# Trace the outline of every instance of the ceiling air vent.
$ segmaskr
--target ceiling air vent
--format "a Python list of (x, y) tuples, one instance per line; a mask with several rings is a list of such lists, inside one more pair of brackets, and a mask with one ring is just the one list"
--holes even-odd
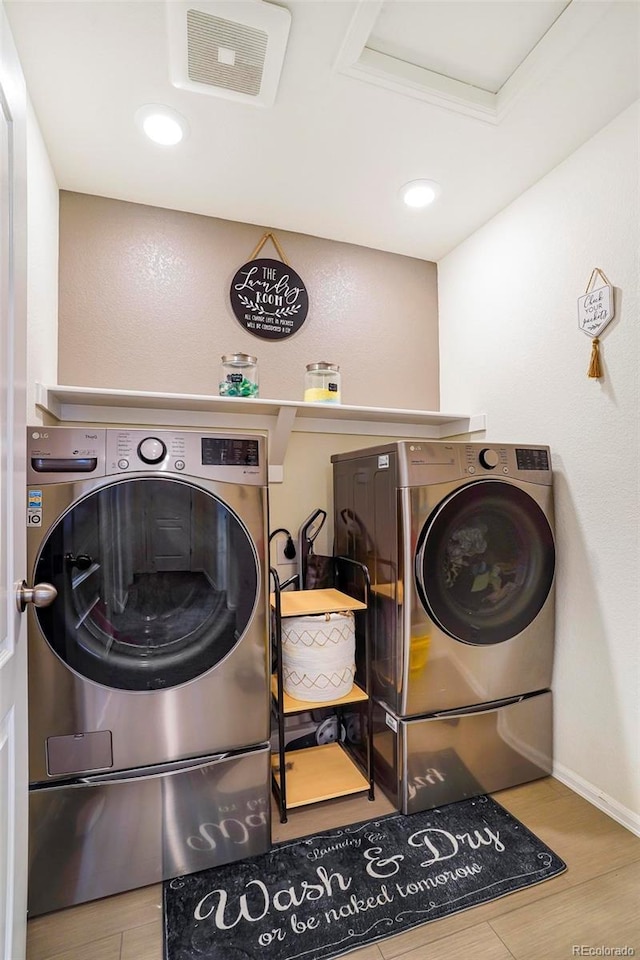
[(170, 0), (166, 3), (169, 32), (171, 79), (174, 85), (180, 88), (262, 106), (272, 105), (275, 99), (287, 42), (291, 18), (288, 9), (260, 0), (235, 0), (231, 2), (193, 3)]

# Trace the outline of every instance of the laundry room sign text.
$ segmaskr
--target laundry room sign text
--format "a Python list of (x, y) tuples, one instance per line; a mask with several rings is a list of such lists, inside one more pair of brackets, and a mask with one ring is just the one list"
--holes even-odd
[[(301, 278), (284, 260), (280, 246), (272, 233), (266, 233), (249, 261), (239, 268), (232, 281), (230, 291), (231, 306), (237, 319), (248, 332), (265, 339), (285, 339), (299, 330), (307, 316), (309, 303), (306, 288)], [(284, 262), (272, 259), (255, 259), (256, 255), (270, 237)]]

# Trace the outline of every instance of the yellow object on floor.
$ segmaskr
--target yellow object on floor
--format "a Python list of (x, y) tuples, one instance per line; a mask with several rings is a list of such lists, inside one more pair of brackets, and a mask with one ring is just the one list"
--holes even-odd
[(411, 637), (410, 644), (409, 663), (410, 673), (414, 675), (423, 670), (427, 663), (430, 644), (430, 636), (426, 634)]

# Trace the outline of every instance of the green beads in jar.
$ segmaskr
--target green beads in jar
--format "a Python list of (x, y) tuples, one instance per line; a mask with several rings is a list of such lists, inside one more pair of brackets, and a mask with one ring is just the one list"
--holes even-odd
[(257, 358), (246, 354), (239, 353), (230, 355), (222, 355), (222, 362), (221, 375), (219, 385), (219, 395), (229, 397), (258, 397), (259, 388)]

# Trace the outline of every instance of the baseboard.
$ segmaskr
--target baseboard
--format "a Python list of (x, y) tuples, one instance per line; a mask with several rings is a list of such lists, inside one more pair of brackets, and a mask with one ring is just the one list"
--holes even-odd
[(640, 837), (640, 816), (629, 809), (560, 763), (554, 762), (552, 775), (559, 781), (613, 819), (631, 832)]

